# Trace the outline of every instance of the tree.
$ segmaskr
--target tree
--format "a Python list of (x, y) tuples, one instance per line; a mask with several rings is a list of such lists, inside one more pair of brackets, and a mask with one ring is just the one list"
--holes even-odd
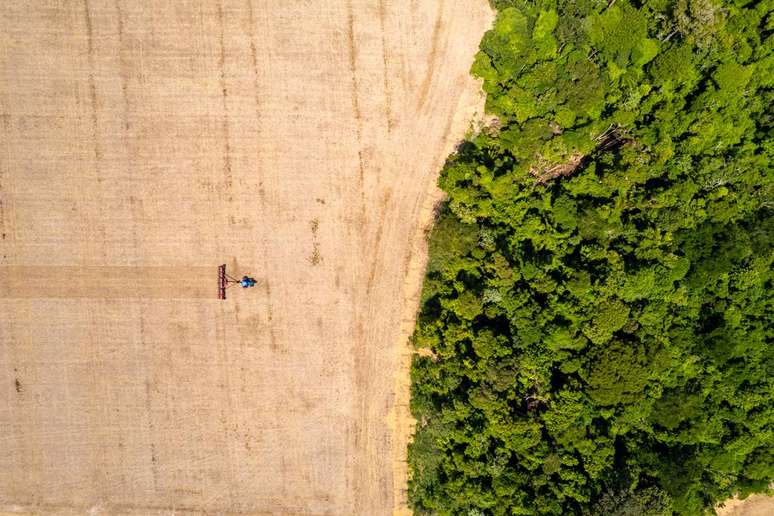
[(731, 494), (765, 491), (774, 477), (774, 355), (769, 350), (774, 337), (773, 159), (774, 61), (771, 51), (772, 3), (697, 0), (630, 2), (496, 0), (499, 11), (493, 29), (484, 36), (472, 72), (483, 80), (487, 108), (499, 122), (464, 142), (445, 164), (438, 184), (449, 194), (429, 239), (430, 257), (414, 341), (433, 353), (415, 358), (412, 373), (412, 410), (419, 423), (409, 453), (412, 475), (408, 491), (417, 514), (700, 514)]

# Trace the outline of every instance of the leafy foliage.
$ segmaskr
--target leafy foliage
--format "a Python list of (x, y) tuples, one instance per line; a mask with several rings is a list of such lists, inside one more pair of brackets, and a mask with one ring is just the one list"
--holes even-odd
[(774, 478), (774, 388), (772, 248), (774, 175), (771, 168), (774, 65), (772, 1), (660, 0), (629, 2), (499, 0), (495, 26), (484, 37), (473, 67), (487, 94), (487, 108), (500, 123), (465, 142), (445, 165), (439, 184), (449, 194), (430, 239), (430, 258), (414, 345), (433, 350), (414, 359), (412, 409), (419, 423), (411, 452), (410, 496), (417, 513), (460, 514), (700, 514), (731, 494), (763, 491)]

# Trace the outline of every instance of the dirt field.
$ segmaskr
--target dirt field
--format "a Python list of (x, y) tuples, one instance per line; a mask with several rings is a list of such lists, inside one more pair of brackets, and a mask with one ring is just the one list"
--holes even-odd
[(724, 507), (716, 509), (718, 516), (770, 516), (774, 514), (774, 497), (763, 495), (752, 495), (742, 501), (736, 498), (728, 500), (724, 503)]
[[(468, 71), (476, 48), (492, 17), (485, 0), (243, 0), (239, 1), (5, 0), (0, 11), (0, 511), (95, 514), (178, 512), (385, 515), (404, 507), (408, 343), (423, 261), (422, 230), (431, 213), (436, 172), (482, 102)], [(231, 291), (227, 301), (217, 300), (216, 267), (224, 262), (234, 274), (253, 273), (259, 285), (250, 291)]]

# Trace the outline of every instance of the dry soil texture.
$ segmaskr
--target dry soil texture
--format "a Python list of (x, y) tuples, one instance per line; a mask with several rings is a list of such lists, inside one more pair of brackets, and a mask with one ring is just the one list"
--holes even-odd
[(774, 497), (763, 495), (752, 495), (743, 500), (736, 498), (730, 499), (724, 502), (724, 507), (716, 509), (718, 516), (770, 516), (774, 515)]
[[(244, 0), (240, 1), (128, 0), (4, 0), (0, 5), (0, 464), (0, 510), (58, 513), (130, 513), (177, 512), (387, 515), (403, 503), (406, 414), (406, 332), (411, 325), (422, 264), (422, 226), (431, 211), (436, 173), (482, 100), (468, 70), (479, 41), (492, 16), (484, 0)], [(258, 287), (217, 300), (216, 267), (224, 262), (235, 275), (250, 271), (258, 280)]]

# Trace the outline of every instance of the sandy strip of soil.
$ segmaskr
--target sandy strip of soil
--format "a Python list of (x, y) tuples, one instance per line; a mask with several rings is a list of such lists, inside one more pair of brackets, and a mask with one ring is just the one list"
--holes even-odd
[(125, 298), (154, 299), (218, 298), (217, 272), (215, 267), (187, 267), (77, 266), (20, 266), (16, 267), (0, 267), (0, 298), (94, 298), (117, 299)]
[(774, 512), (774, 497), (758, 494), (752, 495), (745, 499), (741, 500), (735, 497), (724, 502), (723, 507), (716, 507), (717, 516), (771, 516)]

